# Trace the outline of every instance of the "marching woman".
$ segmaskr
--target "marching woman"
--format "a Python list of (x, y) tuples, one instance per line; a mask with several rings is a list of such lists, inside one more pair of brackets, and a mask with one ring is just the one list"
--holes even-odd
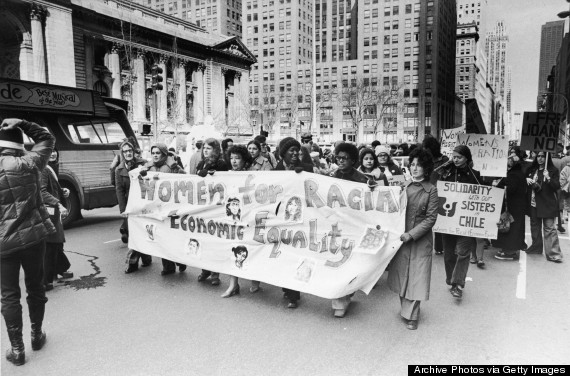
[[(167, 146), (162, 143), (157, 143), (151, 147), (151, 151), (152, 161), (146, 164), (148, 171), (168, 173), (184, 173), (183, 169), (172, 156), (169, 156), (169, 152)], [(186, 265), (173, 262), (163, 258), (162, 260), (163, 270), (161, 271), (161, 275), (167, 275), (175, 273), (177, 264), (179, 267), (179, 271), (182, 272), (186, 270)]]
[[(129, 141), (124, 141), (120, 146), (120, 150), (121, 156), (119, 165), (115, 170), (115, 180), (116, 194), (119, 205), (120, 213), (123, 214), (126, 208), (130, 187), (130, 181), (129, 172), (134, 169), (145, 164), (146, 160), (135, 156), (135, 145)], [(142, 266), (146, 267), (150, 265), (152, 261), (152, 257), (134, 250), (129, 249), (126, 260), (127, 266), (124, 273), (128, 274), (138, 270), (138, 265), (139, 259), (142, 259)], [(121, 231), (126, 239), (128, 239), (128, 218), (125, 218), (121, 227)]]
[[(442, 235), (444, 254), (444, 259), (446, 274), (446, 283), (452, 286), (450, 290), (451, 294), (457, 298), (461, 298), (470, 261), (471, 252), (476, 249), (477, 243), (476, 238), (473, 237), (447, 234)], [(471, 150), (466, 145), (457, 145), (453, 151), (452, 160), (454, 162), (444, 169), (440, 170), (441, 180), (451, 182), (475, 184), (481, 184), (481, 178), (479, 172), (471, 168), (472, 160)]]
[[(202, 160), (198, 163), (197, 170), (197, 175), (204, 177), (208, 174), (212, 174), (216, 171), (228, 171), (228, 167), (221, 153), (221, 146), (218, 140), (213, 138), (209, 138), (205, 140), (202, 150)], [(209, 271), (203, 269), (201, 273), (198, 277), (198, 282), (202, 282), (211, 276), (211, 284), (215, 286), (220, 285), (219, 273)]]
[(272, 170), (271, 161), (262, 155), (261, 146), (258, 141), (252, 140), (247, 145), (247, 149), (253, 160), (249, 169), (251, 171), (267, 171)]
[(379, 164), (381, 170), (386, 176), (389, 180), (395, 175), (402, 175), (402, 171), (393, 161), (390, 156), (390, 148), (385, 145), (380, 145), (376, 147), (375, 151)]
[[(299, 173), (303, 171), (309, 172), (313, 172), (313, 164), (304, 164), (300, 162), (299, 154), (301, 146), (298, 141), (291, 137), (286, 137), (279, 142), (279, 152), (281, 159), (277, 164), (274, 170), (293, 170)], [(288, 307), (293, 309), (298, 307), (298, 301), (300, 298), (300, 292), (294, 290), (283, 288), (284, 295), (289, 301)]]
[(536, 154), (536, 156), (526, 175), (526, 180), (529, 187), (530, 205), (530, 220), (532, 240), (532, 244), (526, 251), (526, 253), (533, 254), (542, 254), (544, 244), (545, 255), (547, 260), (557, 263), (562, 263), (562, 254), (560, 248), (555, 222), (559, 209), (556, 193), (560, 187), (559, 178), (559, 171), (553, 164), (550, 154), (541, 151)]
[(360, 155), (359, 159), (360, 165), (357, 170), (365, 175), (369, 178), (375, 181), (383, 181), (385, 186), (388, 186), (388, 181), (385, 174), (381, 171), (379, 162), (373, 150), (368, 148), (365, 148), (360, 151)]
[(406, 182), (404, 186), (407, 197), (407, 201), (405, 225), (405, 231), (400, 238), (403, 244), (391, 262), (388, 279), (388, 283), (391, 290), (399, 294), (401, 305), (401, 315), (406, 321), (406, 328), (412, 330), (417, 329), (420, 310), (420, 302), (429, 299), (432, 262), (432, 228), (436, 222), (438, 210), (438, 197), (437, 188), (429, 181), (434, 166), (432, 156), (428, 150), (421, 148), (416, 148), (409, 154), (411, 181)]

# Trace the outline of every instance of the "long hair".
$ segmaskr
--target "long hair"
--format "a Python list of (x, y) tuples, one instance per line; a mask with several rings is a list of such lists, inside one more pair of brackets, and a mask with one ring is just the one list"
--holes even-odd
[[(219, 159), (221, 155), (221, 146), (218, 140), (214, 138), (209, 138), (204, 141), (204, 145), (208, 145), (212, 147), (212, 152), (209, 158), (208, 158), (211, 163), (216, 163)], [(202, 160), (206, 161), (206, 159), (204, 155), (204, 146), (202, 149)]]
[(434, 168), (433, 157), (431, 153), (428, 149), (422, 147), (418, 147), (413, 150), (409, 155), (409, 160), (410, 166), (414, 159), (417, 159), (418, 164), (423, 168), (424, 172), (424, 179), (429, 179), (432, 173)]
[[(288, 201), (285, 207), (285, 220), (289, 220), (291, 218), (292, 221), (296, 221), (300, 220), (301, 216), (301, 207), (302, 203), (300, 198), (296, 196), (292, 196)], [(297, 205), (297, 210), (294, 214), (293, 212), (292, 214), (288, 212), (288, 207), (291, 202), (295, 202)]]
[[(551, 153), (546, 152), (542, 152), (543, 153), (545, 154), (546, 158), (546, 162), (545, 166), (549, 169), (555, 168), (554, 164), (553, 166), (552, 160)], [(538, 151), (535, 156), (531, 165), (530, 169), (533, 170), (537, 170), (539, 169), (539, 165), (537, 160), (538, 154), (542, 151)]]
[(359, 162), (361, 169), (365, 168), (363, 166), (363, 161), (365, 156), (369, 154), (372, 155), (373, 159), (373, 165), (371, 169), (373, 170), (379, 167), (379, 163), (377, 158), (373, 150), (369, 148), (365, 148), (361, 150), (359, 158)]
[(241, 209), (239, 209), (237, 214), (235, 216), (232, 212), (230, 208), (231, 203), (234, 202), (238, 202), (239, 204), (240, 200), (238, 198), (234, 197), (230, 197), (227, 201), (226, 206), (226, 214), (229, 218), (230, 215), (235, 221), (235, 219), (240, 220), (241, 218)]

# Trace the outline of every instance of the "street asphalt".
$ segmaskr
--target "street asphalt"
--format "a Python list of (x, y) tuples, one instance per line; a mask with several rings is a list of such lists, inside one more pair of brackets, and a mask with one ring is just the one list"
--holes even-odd
[[(222, 284), (218, 287), (196, 282), (199, 270), (190, 267), (184, 272), (162, 277), (160, 259), (154, 257), (152, 266), (124, 275), (126, 247), (120, 240), (118, 208), (83, 211), (84, 219), (66, 231), (65, 250), (71, 262), (74, 279), (56, 281), (54, 290), (49, 292), (44, 327), (49, 338), (45, 348), (37, 352), (31, 351), (27, 306), (23, 298), (27, 363), (19, 368), (14, 366), (1, 357), (1, 375), (66, 375), (351, 375), (406, 375), (408, 364), (496, 365), (501, 364), (570, 364), (570, 240), (567, 234), (560, 234), (560, 243), (565, 259), (563, 264), (548, 262), (543, 255), (523, 255), (518, 262), (493, 259), (496, 249), (487, 250), (485, 256), (486, 267), (482, 270), (471, 264), (463, 297), (460, 301), (451, 296), (445, 283), (443, 257), (434, 255), (430, 301), (423, 302), (418, 331), (407, 330), (399, 315), (399, 298), (386, 287), (387, 272), (368, 296), (361, 292), (356, 294), (345, 318), (333, 318), (329, 300), (303, 293), (298, 310), (288, 309), (280, 288), (264, 284), (261, 293), (249, 294), (249, 280), (240, 280), (242, 294), (225, 300), (220, 297), (227, 287), (229, 276), (222, 276)], [(2, 350), (10, 347), (3, 319), (1, 329)]]

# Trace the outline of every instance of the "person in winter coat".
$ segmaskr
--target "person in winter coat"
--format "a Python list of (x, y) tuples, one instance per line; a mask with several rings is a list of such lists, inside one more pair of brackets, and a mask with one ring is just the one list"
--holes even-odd
[(388, 283), (391, 290), (399, 294), (401, 305), (401, 315), (406, 321), (407, 328), (411, 330), (417, 329), (420, 311), (420, 302), (429, 299), (432, 262), (432, 230), (437, 218), (439, 201), (436, 187), (429, 181), (433, 168), (433, 161), (431, 153), (427, 150), (422, 148), (416, 148), (409, 154), (411, 179), (405, 183), (405, 191), (407, 196), (406, 219), (405, 231), (400, 238), (403, 243), (391, 262), (388, 279)]
[(570, 161), (570, 157), (566, 157), (562, 158), (561, 163), (560, 179), (561, 193), (563, 201), (563, 207), (565, 215), (565, 219), (568, 223), (570, 220)]
[(269, 159), (268, 159), (262, 155), (262, 148), (258, 141), (252, 140), (247, 145), (247, 149), (251, 156), (253, 161), (249, 170), (252, 171), (268, 171), (272, 170), (272, 166)]
[(556, 193), (560, 186), (558, 170), (554, 167), (550, 154), (540, 151), (537, 154), (532, 164), (527, 173), (526, 179), (529, 187), (530, 217), (532, 244), (525, 252), (529, 254), (542, 254), (543, 248), (543, 238), (544, 240), (544, 251), (547, 260), (557, 263), (561, 263), (563, 257), (560, 249), (558, 236), (555, 223), (558, 213), (559, 208)]
[(53, 290), (53, 281), (58, 274), (65, 278), (73, 278), (73, 273), (68, 271), (71, 265), (63, 250), (63, 244), (65, 241), (64, 231), (61, 216), (67, 214), (67, 210), (62, 204), (62, 200), (69, 195), (69, 191), (65, 192), (61, 187), (58, 180), (58, 161), (59, 159), (57, 150), (53, 149), (48, 164), (41, 174), (41, 192), (43, 201), (50, 215), (50, 219), (56, 228), (56, 232), (46, 238), (46, 251), (44, 261), (44, 283), (46, 291)]
[[(55, 144), (55, 139), (48, 131), (36, 124), (23, 120), (10, 118), (3, 120), (0, 129), (0, 212), (2, 216), (0, 222), (0, 267), (1, 289), (1, 311), (5, 321), (11, 346), (6, 355), (6, 359), (15, 365), (23, 365), (25, 361), (25, 350), (22, 333), (23, 327), (20, 282), (20, 268), (24, 270), (27, 299), (31, 328), (32, 350), (40, 350), (46, 342), (46, 335), (42, 328), (47, 300), (43, 281), (44, 269), (45, 239), (55, 231), (41, 197), (40, 173), (46, 166)], [(25, 151), (22, 131), (36, 143), (29, 153)]]
[[(169, 153), (167, 146), (162, 143), (157, 143), (151, 147), (151, 154), (152, 160), (146, 164), (147, 171), (169, 173), (177, 173), (184, 174), (184, 170)], [(179, 271), (182, 272), (186, 270), (186, 265), (178, 263), (175, 263), (169, 260), (163, 258), (162, 261), (163, 269), (160, 274), (164, 276), (175, 273), (177, 264), (179, 267)]]
[(503, 204), (502, 213), (506, 210), (513, 216), (514, 220), (507, 233), (498, 233), (497, 240), (492, 241), (493, 246), (502, 249), (494, 257), (501, 260), (519, 260), (519, 251), (527, 248), (525, 241), (525, 219), (527, 212), (527, 186), (525, 176), (522, 170), (521, 161), (521, 155), (517, 153), (514, 149), (511, 149), (508, 159), (508, 169), (506, 178), (502, 178), (495, 181), (493, 185), (506, 190), (506, 197)]
[[(470, 257), (471, 253), (476, 249), (477, 243), (476, 239), (472, 237), (447, 234), (442, 235), (444, 254), (444, 259), (446, 274), (446, 283), (451, 286), (450, 293), (457, 298), (461, 298), (469, 265)], [(452, 159), (453, 163), (444, 169), (440, 170), (441, 181), (475, 184), (481, 184), (482, 180), (479, 172), (471, 168), (472, 158), (470, 149), (464, 145), (459, 145), (454, 148)]]
[[(228, 171), (228, 167), (223, 157), (220, 142), (214, 138), (210, 138), (205, 140), (202, 150), (202, 158), (197, 167), (197, 175), (204, 177), (208, 174), (212, 174), (218, 171)], [(198, 282), (203, 282), (209, 277), (211, 277), (211, 284), (215, 286), (220, 285), (219, 273), (203, 269), (201, 273), (198, 277)]]
[(388, 186), (388, 181), (385, 174), (381, 171), (379, 163), (373, 150), (368, 148), (365, 148), (360, 151), (359, 162), (360, 165), (357, 170), (358, 171), (366, 175), (370, 179), (383, 182), (384, 186)]
[(380, 167), (381, 171), (385, 174), (388, 180), (391, 180), (393, 175), (402, 175), (402, 171), (392, 160), (390, 155), (391, 151), (389, 147), (385, 145), (381, 145), (376, 147), (375, 151)]
[[(298, 173), (304, 171), (309, 172), (313, 172), (313, 164), (305, 164), (301, 163), (299, 156), (301, 145), (298, 141), (291, 137), (286, 137), (280, 141), (278, 149), (281, 159), (277, 164), (274, 170), (282, 171), (285, 170), (293, 170)], [(283, 288), (284, 296), (289, 300), (288, 307), (294, 309), (298, 307), (298, 301), (300, 298), (300, 293), (299, 291)]]
[[(135, 157), (135, 145), (130, 141), (124, 141), (120, 146), (121, 162), (115, 170), (116, 194), (119, 206), (120, 214), (124, 213), (127, 205), (130, 188), (130, 179), (129, 172), (132, 170), (144, 165), (147, 161), (141, 158)], [(142, 259), (142, 266), (149, 266), (152, 262), (152, 256), (139, 252), (135, 250), (129, 249), (126, 259), (127, 266), (124, 273), (128, 274), (138, 270), (139, 259)], [(126, 216), (120, 229), (124, 243), (128, 243), (128, 219)]]

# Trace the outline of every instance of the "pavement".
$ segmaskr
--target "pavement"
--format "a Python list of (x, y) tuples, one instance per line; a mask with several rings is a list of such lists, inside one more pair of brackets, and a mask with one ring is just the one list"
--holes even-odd
[[(565, 259), (563, 264), (548, 262), (543, 255), (522, 255), (518, 262), (493, 259), (496, 249), (486, 250), (484, 270), (471, 265), (463, 298), (459, 300), (451, 296), (445, 283), (443, 257), (434, 254), (430, 301), (423, 302), (418, 331), (408, 331), (399, 315), (399, 298), (386, 287), (387, 272), (368, 296), (360, 292), (356, 294), (345, 318), (333, 318), (329, 300), (303, 293), (298, 310), (288, 309), (280, 288), (262, 283), (263, 292), (249, 294), (249, 280), (240, 280), (242, 294), (228, 299), (219, 297), (228, 286), (229, 276), (222, 276), (222, 284), (218, 287), (196, 282), (199, 270), (189, 267), (186, 272), (161, 277), (161, 261), (155, 257), (151, 266), (128, 275), (124, 274), (126, 247), (120, 240), (119, 228), (121, 221), (116, 208), (84, 211), (84, 219), (66, 231), (65, 251), (71, 262), (74, 279), (57, 281), (55, 290), (49, 292), (44, 326), (49, 341), (41, 351), (31, 351), (28, 319), (25, 313), (26, 365), (17, 368), (1, 358), (1, 375), (200, 375), (406, 375), (408, 364), (496, 365), (501, 364), (570, 364), (570, 277), (570, 240), (567, 234), (560, 235), (560, 243)], [(2, 319), (1, 330), (2, 350), (9, 346), (5, 325)]]

